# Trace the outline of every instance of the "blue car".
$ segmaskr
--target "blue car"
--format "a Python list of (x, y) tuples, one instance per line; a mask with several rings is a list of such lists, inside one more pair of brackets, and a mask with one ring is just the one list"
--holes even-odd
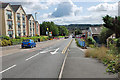
[(23, 40), (21, 47), (23, 48), (30, 47), (31, 48), (36, 47), (36, 43), (31, 39), (25, 39), (27, 40)]

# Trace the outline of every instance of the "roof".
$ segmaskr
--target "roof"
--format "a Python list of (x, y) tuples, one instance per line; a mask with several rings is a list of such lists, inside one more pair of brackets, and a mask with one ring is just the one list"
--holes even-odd
[(27, 14), (27, 19), (29, 20), (31, 16), (34, 18), (32, 14)]
[(5, 8), (7, 7), (9, 3), (1, 3), (2, 7), (1, 5), (0, 7)]
[(21, 5), (11, 5), (11, 6), (15, 12), (18, 10)]
[(21, 7), (24, 13), (26, 14), (22, 6), (20, 5), (11, 5), (11, 6), (15, 13), (20, 7)]
[(92, 34), (100, 34), (102, 28), (100, 27), (90, 27), (91, 29)]

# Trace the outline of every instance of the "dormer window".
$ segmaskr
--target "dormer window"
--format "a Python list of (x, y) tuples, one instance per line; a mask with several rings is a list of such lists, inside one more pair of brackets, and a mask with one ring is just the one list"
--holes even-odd
[(97, 28), (94, 29), (97, 31)]

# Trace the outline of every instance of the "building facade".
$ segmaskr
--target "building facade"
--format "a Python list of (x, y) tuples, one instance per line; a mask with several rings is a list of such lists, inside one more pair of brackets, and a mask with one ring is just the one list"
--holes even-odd
[(34, 36), (39, 35), (40, 37), (40, 26), (38, 21), (35, 21), (35, 20), (32, 14), (28, 14), (27, 16), (22, 6), (20, 5), (11, 5), (8, 3), (3, 3), (1, 2), (0, 4), (2, 4), (0, 7), (0, 35), (5, 35), (10, 37), (11, 38), (15, 38), (15, 36), (23, 37)]
[(35, 26), (35, 20), (32, 14), (28, 14), (27, 17), (28, 29), (28, 36), (35, 36), (35, 31), (36, 33)]
[(36, 31), (35, 34), (40, 36), (40, 25), (37, 20), (36, 22), (35, 20), (35, 24), (36, 28), (35, 26)]
[(2, 5), (0, 8), (0, 16), (1, 14), (0, 18), (1, 20), (0, 21), (1, 25), (0, 26), (2, 31), (0, 32), (1, 34), (0, 35), (5, 35), (10, 37), (11, 38), (15, 38), (15, 30), (14, 17), (14, 12), (10, 4), (8, 3), (1, 3)]
[(21, 5), (11, 5), (12, 9), (13, 7), (14, 12), (14, 16), (15, 24), (14, 22), (15, 26), (15, 35), (20, 37), (24, 37), (27, 36), (27, 32), (26, 21), (27, 23), (26, 18), (26, 14), (24, 10)]

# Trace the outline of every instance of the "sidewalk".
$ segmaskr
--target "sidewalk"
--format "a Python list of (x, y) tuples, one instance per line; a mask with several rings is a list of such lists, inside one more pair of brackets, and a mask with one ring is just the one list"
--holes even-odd
[(111, 74), (111, 75), (107, 73), (106, 74), (105, 68), (106, 70), (106, 66), (105, 66), (101, 63), (98, 62), (98, 60), (90, 58), (85, 58), (84, 56), (84, 52), (77, 47), (74, 39), (70, 47), (70, 51), (69, 51), (67, 59), (65, 65), (62, 76), (62, 78), (116, 78), (118, 77), (117, 74), (113, 74), (115, 75)]

